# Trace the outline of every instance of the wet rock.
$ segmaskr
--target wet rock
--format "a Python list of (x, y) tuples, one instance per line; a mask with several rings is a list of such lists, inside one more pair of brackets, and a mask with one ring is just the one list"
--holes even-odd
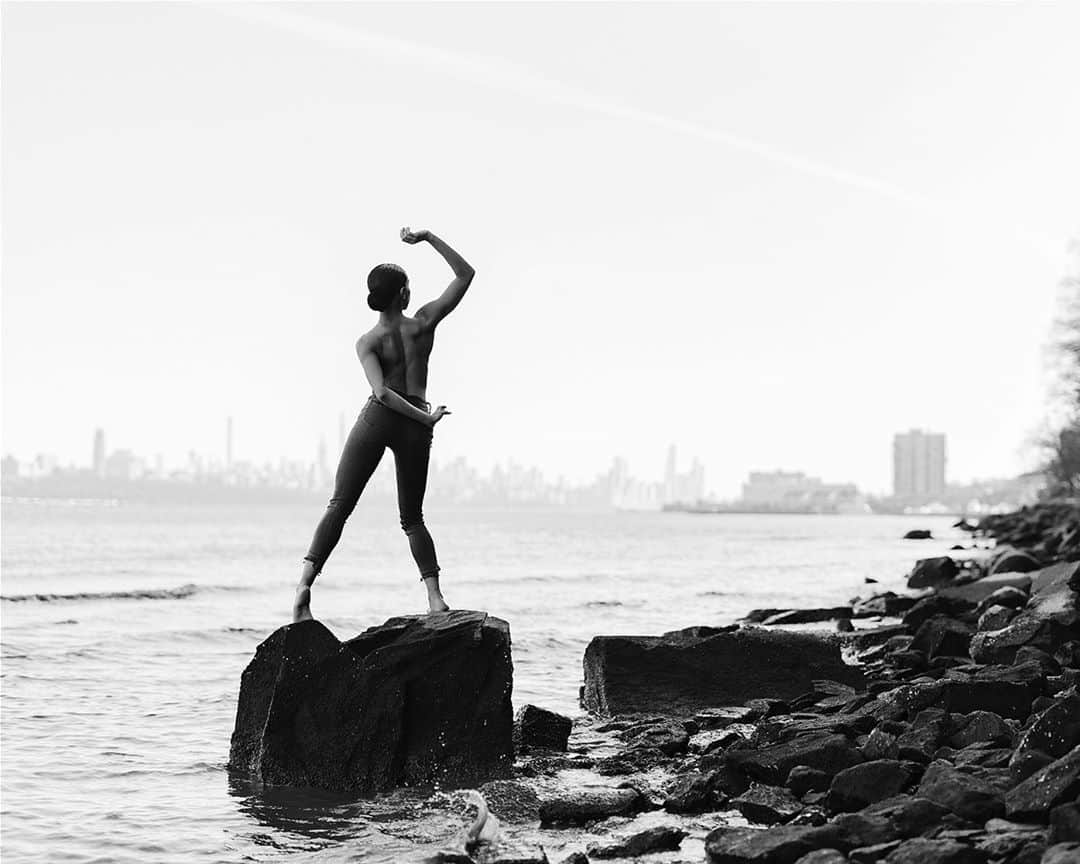
[(1039, 750), (1055, 759), (1063, 756), (1080, 744), (1080, 696), (1072, 693), (1058, 698), (1036, 718), (1034, 722), (1021, 734), (1016, 751), (1018, 755), (1030, 750)]
[(1005, 801), (1007, 817), (1029, 821), (1044, 821), (1053, 807), (1073, 799), (1080, 791), (1080, 747), (1076, 747), (1064, 756), (1040, 769), (1007, 793)]
[(899, 759), (909, 760), (925, 764), (929, 763), (941, 739), (944, 726), (944, 721), (940, 719), (934, 719), (915, 725), (900, 735), (896, 742), (896, 754)]
[(730, 804), (749, 820), (760, 824), (771, 825), (789, 821), (803, 808), (803, 804), (785, 788), (755, 783), (745, 792), (731, 800)]
[(997, 630), (1004, 628), (1017, 614), (1016, 610), (1011, 608), (999, 605), (992, 605), (983, 612), (980, 616), (977, 623), (977, 631), (981, 632)]
[(580, 851), (576, 851), (560, 861), (559, 864), (589, 864), (589, 860), (586, 854)]
[(657, 750), (665, 755), (670, 756), (687, 752), (690, 737), (683, 726), (677, 723), (664, 723), (651, 725), (627, 735), (626, 739), (634, 749), (650, 749)]
[(954, 581), (959, 572), (959, 568), (954, 560), (947, 555), (917, 560), (908, 578), (907, 587), (913, 589), (936, 587), (946, 585)]
[(943, 616), (953, 618), (960, 618), (975, 609), (975, 604), (967, 600), (950, 597), (941, 592), (921, 599), (905, 613), (902, 619), (904, 625), (913, 632), (917, 631), (926, 621), (938, 616)]
[(855, 603), (852, 608), (852, 617), (856, 618), (879, 617), (898, 617), (906, 613), (919, 599), (906, 595), (898, 595), (891, 591), (881, 593)]
[(565, 791), (540, 801), (539, 815), (542, 825), (573, 825), (617, 815), (629, 814), (643, 807), (646, 803), (638, 790), (627, 787), (608, 788), (598, 787), (584, 787)]
[(990, 575), (1001, 573), (1027, 573), (1041, 569), (1041, 564), (1037, 557), (1026, 550), (1007, 547), (996, 553), (991, 561), (989, 569)]
[(589, 644), (584, 655), (585, 708), (600, 715), (639, 711), (659, 711), (668, 715), (691, 714), (720, 705), (741, 704), (758, 697), (793, 698), (810, 689), (815, 679), (829, 679), (861, 687), (862, 673), (841, 660), (838, 640), (814, 634), (759, 628), (745, 628), (701, 638), (684, 637), (596, 636)]
[(725, 765), (751, 779), (771, 785), (778, 785), (784, 782), (794, 767), (805, 766), (819, 770), (831, 776), (844, 769), (862, 761), (861, 754), (844, 735), (822, 732), (799, 736), (791, 740), (760, 748), (740, 750), (729, 749), (724, 755)]
[(798, 609), (787, 610), (768, 617), (762, 623), (767, 626), (815, 623), (840, 619), (850, 619), (852, 615), (852, 608), (848, 605), (838, 607)]
[(1011, 782), (1013, 786), (1018, 785), (1043, 768), (1055, 761), (1053, 757), (1039, 750), (1029, 749), (1018, 749), (1012, 753), (1008, 764), (1010, 771)]
[(669, 789), (663, 803), (663, 809), (673, 813), (700, 813), (714, 809), (717, 802), (715, 788), (718, 779), (714, 773), (704, 773), (696, 771), (677, 777)]
[(969, 626), (950, 617), (936, 616), (924, 622), (915, 633), (910, 649), (924, 652), (930, 658), (940, 655), (962, 656), (966, 657), (973, 632)]
[(865, 742), (861, 745), (860, 750), (864, 758), (869, 761), (883, 759), (898, 759), (899, 751), (896, 735), (890, 733), (879, 726), (872, 731)]
[(1041, 859), (1040, 864), (1076, 864), (1080, 859), (1080, 843), (1074, 842), (1054, 844), (1046, 850)]
[(570, 718), (531, 704), (526, 704), (517, 711), (514, 721), (514, 740), (517, 747), (540, 748), (565, 752), (572, 725)]
[(1072, 640), (1063, 644), (1056, 649), (1053, 656), (1062, 667), (1080, 668), (1080, 641)]
[(928, 529), (913, 529), (908, 531), (903, 535), (903, 539), (923, 540), (932, 539), (932, 532)]
[(1029, 662), (1035, 662), (1047, 677), (1060, 673), (1060, 666), (1051, 654), (1031, 645), (1024, 645), (1017, 650), (1013, 663), (1016, 665)]
[(828, 805), (831, 810), (838, 812), (859, 810), (871, 804), (894, 796), (903, 790), (912, 779), (912, 772), (909, 766), (895, 760), (882, 759), (863, 763), (840, 771), (832, 780), (829, 790)]
[(1049, 839), (1051, 843), (1080, 842), (1080, 801), (1056, 806), (1050, 813), (1050, 828)]
[(778, 826), (766, 830), (721, 826), (710, 832), (705, 839), (705, 848), (708, 860), (714, 864), (792, 864), (800, 858), (817, 849), (831, 847), (830, 840), (836, 835), (826, 826)]
[(511, 780), (495, 780), (482, 785), (479, 790), (486, 801), (491, 812), (504, 822), (533, 822), (539, 817), (539, 800), (535, 791), (523, 783)]
[(953, 725), (954, 730), (948, 741), (951, 746), (960, 749), (979, 742), (986, 742), (1003, 745), (1010, 743), (1012, 739), (1012, 730), (999, 715), (988, 711), (975, 711), (964, 716), (960, 722)]
[(843, 813), (828, 822), (828, 827), (836, 832), (835, 846), (845, 852), (849, 852), (853, 849), (888, 843), (898, 839), (898, 830), (890, 819), (882, 815), (867, 812)]
[(809, 853), (799, 858), (794, 864), (847, 864), (848, 859), (843, 853), (835, 849), (820, 849)]
[(849, 853), (848, 860), (853, 864), (874, 864), (884, 859), (893, 851), (901, 845), (902, 841), (897, 840), (891, 842), (878, 844), (854, 849)]
[(917, 836), (942, 823), (951, 811), (940, 804), (921, 797), (905, 794), (894, 796), (871, 805), (863, 811), (865, 815), (883, 817), (888, 819), (900, 837), (907, 838)]
[(694, 720), (699, 724), (700, 728), (705, 730), (723, 728), (733, 724), (751, 722), (751, 711), (744, 706), (725, 706), (727, 707), (711, 708), (694, 714)]
[(813, 791), (823, 792), (828, 790), (832, 777), (826, 772), (808, 767), (804, 765), (797, 765), (790, 770), (785, 784), (792, 794), (801, 798), (808, 792)]
[[(999, 587), (980, 601), (976, 610), (982, 611), (996, 605), (1014, 610), (1018, 610), (1024, 607), (1028, 600), (1031, 583), (1031, 577), (1008, 577), (1024, 580), (1018, 584)], [(997, 581), (1002, 581), (1002, 577), (996, 577)]]
[(310, 786), (331, 790), (373, 792), (406, 785), (469, 784), (509, 774), (513, 760), (510, 637), (507, 623), (482, 611), (455, 610), (448, 613), (395, 617), (342, 644), (321, 622), (307, 621), (282, 627), (261, 643), (242, 677), (229, 763), (231, 769), (249, 772), (266, 785)]
[[(940, 589), (939, 594), (948, 599), (977, 604), (979, 611), (991, 604), (990, 599), (996, 596), (1015, 597), (1011, 593), (1007, 595), (998, 595), (1002, 591), (1016, 591), (1023, 595), (1019, 607), (1027, 603), (1027, 595), (1032, 581), (1030, 575), (1015, 573), (1007, 573), (988, 576), (969, 582)], [(1013, 606), (1015, 601), (1008, 601), (1000, 605)]]
[(590, 844), (587, 848), (588, 856), (601, 859), (636, 857), (654, 852), (677, 850), (682, 840), (687, 835), (686, 831), (670, 826), (657, 826), (636, 833), (612, 844)]
[(987, 857), (985, 852), (955, 841), (923, 838), (915, 838), (906, 841), (884, 859), (887, 864), (985, 864)]
[(931, 763), (927, 769), (918, 788), (918, 796), (940, 804), (965, 819), (976, 822), (984, 822), (988, 819), (1005, 815), (1005, 805), (1001, 791), (984, 780), (959, 771), (946, 762), (938, 760)]

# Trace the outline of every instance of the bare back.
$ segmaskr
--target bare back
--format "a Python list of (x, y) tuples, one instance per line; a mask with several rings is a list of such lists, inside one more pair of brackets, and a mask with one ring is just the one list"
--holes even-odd
[(428, 373), (428, 361), (433, 347), (434, 329), (425, 325), (422, 321), (403, 315), (392, 323), (380, 321), (376, 326), (362, 337), (379, 360), (385, 384), (402, 394), (413, 395), (426, 399), (426, 388)]

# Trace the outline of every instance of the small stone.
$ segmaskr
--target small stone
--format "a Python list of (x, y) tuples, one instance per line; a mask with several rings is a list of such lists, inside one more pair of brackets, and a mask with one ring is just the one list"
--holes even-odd
[(561, 751), (565, 751), (572, 726), (570, 718), (531, 704), (526, 704), (517, 711), (514, 720), (514, 742), (520, 747), (533, 747)]
[(1016, 610), (1004, 606), (996, 605), (992, 605), (981, 614), (978, 620), (977, 626), (977, 630), (981, 632), (998, 630), (1006, 626), (1016, 615)]
[(790, 770), (785, 786), (796, 796), (802, 798), (806, 793), (811, 791), (822, 792), (828, 790), (830, 783), (830, 774), (804, 765), (797, 765)]
[(843, 853), (836, 849), (819, 849), (802, 856), (794, 864), (847, 864), (848, 859)]

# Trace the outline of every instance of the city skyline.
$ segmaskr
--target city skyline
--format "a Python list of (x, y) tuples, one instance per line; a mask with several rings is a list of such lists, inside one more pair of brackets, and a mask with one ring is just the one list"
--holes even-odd
[[(615, 455), (583, 480), (546, 472), (538, 466), (510, 459), (477, 466), (461, 455), (442, 460), (432, 456), (432, 473), (437, 479), (440, 469), (455, 465), (476, 477), (497, 477), (504, 472), (529, 476), (536, 485), (560, 489), (582, 489), (607, 477), (615, 505), (628, 509), (652, 509), (671, 503), (701, 501), (773, 502), (795, 494), (853, 499), (859, 496), (887, 497), (889, 492), (862, 488), (852, 481), (832, 479), (825, 481), (797, 468), (761, 467), (744, 468), (738, 494), (724, 495), (705, 485), (706, 467), (697, 455), (691, 457), (687, 471), (679, 470), (677, 445), (669, 442), (658, 478), (652, 475), (635, 475), (627, 458)], [(69, 462), (63, 465), (53, 454), (37, 453), (28, 459), (4, 452), (5, 476), (41, 477), (55, 471), (88, 469), (94, 476), (133, 479), (143, 476), (220, 476), (241, 470), (249, 477), (273, 475), (297, 480), (312, 488), (329, 487), (347, 432), (343, 413), (338, 417), (337, 448), (332, 459), (325, 436), (320, 436), (313, 455), (299, 457), (281, 454), (273, 459), (253, 460), (238, 456), (234, 449), (234, 417), (225, 417), (222, 449), (219, 454), (189, 450), (181, 462), (167, 463), (162, 452), (147, 455), (128, 447), (109, 449), (105, 428), (97, 426), (92, 432), (88, 463)], [(947, 478), (945, 471), (945, 435), (915, 428), (892, 435), (892, 496), (929, 499), (943, 495), (947, 487), (978, 483), (988, 478)], [(371, 484), (392, 491), (392, 454), (386, 453)]]

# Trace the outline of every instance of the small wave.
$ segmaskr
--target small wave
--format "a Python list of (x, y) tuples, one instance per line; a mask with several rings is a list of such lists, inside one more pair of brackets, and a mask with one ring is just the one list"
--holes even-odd
[(183, 599), (191, 596), (201, 589), (193, 584), (186, 584), (176, 588), (156, 589), (136, 589), (121, 591), (84, 592), (65, 594), (46, 593), (11, 595), (0, 595), (0, 600), (8, 602), (31, 602), (89, 601), (96, 600), (125, 599), (140, 600)]
[(617, 607), (625, 605), (623, 602), (619, 601), (598, 600), (594, 601), (589, 601), (584, 604), (585, 607)]

